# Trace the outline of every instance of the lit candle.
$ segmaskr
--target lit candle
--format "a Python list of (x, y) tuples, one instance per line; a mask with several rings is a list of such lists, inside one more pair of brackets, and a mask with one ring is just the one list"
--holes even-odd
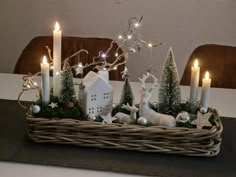
[(61, 78), (61, 37), (62, 33), (60, 29), (59, 23), (57, 22), (56, 22), (54, 31), (53, 32), (53, 68), (53, 95), (58, 97), (60, 96)]
[(42, 84), (42, 89), (41, 87), (42, 93), (42, 101), (46, 103), (48, 103), (50, 100), (50, 86), (49, 71), (49, 62), (48, 64), (46, 56), (44, 56), (41, 64), (41, 68)]
[(195, 104), (196, 104), (198, 97), (198, 91), (199, 81), (200, 67), (198, 65), (198, 60), (196, 59), (194, 63), (194, 66), (192, 66), (191, 71), (191, 81), (190, 96), (190, 103)]
[(202, 86), (201, 101), (201, 106), (205, 108), (207, 111), (209, 103), (210, 93), (211, 80), (209, 76), (209, 72), (207, 71), (205, 75), (205, 79), (204, 77), (202, 81)]

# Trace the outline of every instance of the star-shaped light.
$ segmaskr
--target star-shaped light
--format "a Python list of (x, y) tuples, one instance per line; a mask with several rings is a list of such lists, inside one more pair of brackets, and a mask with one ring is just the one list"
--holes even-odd
[(196, 125), (198, 129), (202, 129), (203, 126), (207, 126), (210, 127), (213, 125), (209, 122), (209, 118), (213, 115), (211, 114), (213, 113), (209, 112), (205, 114), (202, 114), (202, 113), (198, 111), (197, 115), (197, 119), (193, 120), (192, 123), (192, 124)]
[(113, 121), (117, 119), (117, 118), (111, 116), (111, 113), (109, 113), (105, 116), (106, 115), (101, 115), (102, 119), (103, 119), (102, 123), (105, 124), (112, 124)]
[(56, 107), (58, 107), (58, 103), (51, 102), (48, 106), (52, 108), (53, 109)]
[(80, 62), (76, 68), (75, 69), (76, 75), (84, 73), (83, 72), (84, 66), (83, 66), (81, 62)]

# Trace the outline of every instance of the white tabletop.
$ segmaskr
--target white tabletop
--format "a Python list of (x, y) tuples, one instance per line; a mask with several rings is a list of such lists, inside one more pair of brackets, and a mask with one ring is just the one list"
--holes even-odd
[[(38, 177), (36, 176), (44, 177), (48, 176), (52, 177), (67, 176), (73, 177), (78, 176), (89, 177), (93, 176), (100, 177), (100, 176), (105, 177), (116, 177), (121, 176), (134, 177), (139, 175), (122, 174), (120, 173), (95, 171), (91, 170), (77, 169), (57, 167), (27, 164), (22, 164), (10, 162), (0, 162), (0, 176), (6, 176), (4, 177), (13, 176)], [(236, 90), (232, 89), (221, 89), (211, 88), (211, 95), (210, 106), (217, 109), (220, 115), (230, 117), (236, 117), (236, 111), (235, 107), (236, 99)], [(0, 73), (0, 99), (16, 100), (22, 88), (22, 75), (6, 74)], [(110, 81), (114, 89), (114, 102), (119, 102), (121, 92), (123, 83), (116, 81)], [(132, 87), (135, 98), (135, 102), (138, 103), (140, 98), (140, 83), (131, 83), (131, 87)], [(35, 91), (28, 91), (23, 95), (21, 100), (30, 101), (35, 100)], [(182, 99), (185, 100), (189, 97), (189, 86), (181, 86), (182, 95)], [(157, 101), (157, 96), (158, 92), (157, 89), (153, 96), (151, 101)], [(41, 78), (37, 78), (38, 81)], [(199, 90), (199, 96), (200, 94), (200, 88)]]

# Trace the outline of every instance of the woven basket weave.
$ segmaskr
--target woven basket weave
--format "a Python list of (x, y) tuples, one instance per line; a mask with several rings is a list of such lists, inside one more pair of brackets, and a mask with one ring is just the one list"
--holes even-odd
[(158, 126), (154, 126), (146, 127), (138, 125), (107, 124), (102, 124), (98, 122), (85, 121), (81, 121), (73, 119), (57, 119), (35, 118), (31, 115), (27, 115), (27, 120), (29, 127), (28, 136), (33, 142), (42, 143), (69, 144), (81, 146), (115, 149), (132, 150), (150, 152), (158, 152), (172, 154), (178, 154), (192, 156), (204, 156), (208, 157), (217, 155), (220, 151), (221, 135), (223, 128), (220, 118), (216, 110), (213, 110), (214, 120), (214, 126), (210, 129), (194, 129), (175, 127), (177, 128), (170, 128)]

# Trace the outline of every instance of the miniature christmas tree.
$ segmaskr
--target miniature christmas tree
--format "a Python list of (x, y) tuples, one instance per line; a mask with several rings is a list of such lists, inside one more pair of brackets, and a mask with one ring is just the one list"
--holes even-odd
[(70, 65), (68, 61), (65, 61), (63, 68), (62, 81), (62, 86), (60, 94), (60, 101), (68, 107), (73, 107), (76, 100), (76, 95), (74, 87), (73, 75), (71, 70)]
[(158, 99), (158, 112), (164, 113), (165, 114), (176, 115), (178, 112), (179, 107), (181, 103), (181, 94), (179, 77), (174, 57), (173, 52), (171, 47), (168, 52), (164, 68), (162, 72), (160, 84)]
[(125, 77), (124, 85), (123, 88), (120, 101), (119, 104), (121, 105), (125, 104), (126, 106), (127, 102), (130, 106), (131, 105), (133, 104), (133, 99), (134, 101), (132, 90), (129, 82), (129, 78), (127, 77)]
[(122, 113), (131, 114), (129, 113), (131, 112), (126, 109), (122, 108), (123, 103), (125, 106), (127, 103), (132, 106), (134, 99), (132, 89), (129, 82), (129, 76), (127, 68), (125, 66), (125, 71), (124, 69), (122, 78), (124, 78), (124, 83), (122, 92), (120, 101), (118, 105), (113, 109), (112, 114), (113, 115), (114, 115), (119, 112), (124, 112)]

